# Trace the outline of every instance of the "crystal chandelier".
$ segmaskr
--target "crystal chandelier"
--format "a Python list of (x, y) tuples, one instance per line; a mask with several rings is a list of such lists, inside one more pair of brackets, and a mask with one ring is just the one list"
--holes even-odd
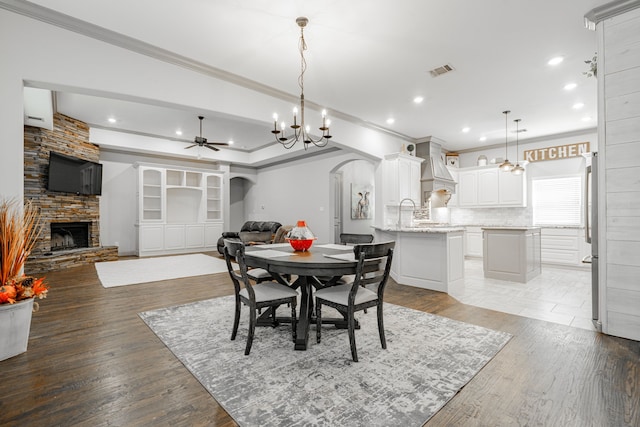
[(505, 114), (505, 159), (503, 163), (499, 166), (500, 170), (507, 172), (511, 171), (514, 167), (512, 163), (508, 160), (507, 150), (508, 146), (508, 128), (507, 119), (509, 112), (511, 111), (507, 110), (502, 112)]
[(326, 110), (322, 110), (322, 124), (319, 128), (323, 135), (315, 139), (310, 133), (310, 126), (305, 124), (304, 85), (304, 76), (307, 66), (304, 56), (304, 52), (307, 48), (303, 31), (308, 22), (307, 17), (297, 17), (296, 22), (300, 29), (300, 34), (299, 48), (301, 59), (301, 70), (298, 82), (301, 91), (300, 100), (300, 119), (298, 123), (298, 108), (293, 108), (293, 124), (289, 126), (294, 132), (289, 136), (286, 135), (286, 125), (284, 121), (280, 122), (280, 127), (278, 130), (278, 115), (274, 113), (274, 127), (271, 133), (273, 133), (276, 141), (281, 144), (287, 149), (291, 148), (299, 141), (303, 141), (305, 150), (312, 144), (318, 147), (323, 147), (327, 145), (331, 136), (329, 132), (330, 121), (327, 117)]
[(516, 164), (511, 171), (512, 174), (517, 175), (521, 175), (523, 174), (525, 170), (519, 163), (519, 138), (518, 136), (520, 131), (519, 128), (519, 123), (522, 119), (515, 119), (514, 121), (516, 124)]

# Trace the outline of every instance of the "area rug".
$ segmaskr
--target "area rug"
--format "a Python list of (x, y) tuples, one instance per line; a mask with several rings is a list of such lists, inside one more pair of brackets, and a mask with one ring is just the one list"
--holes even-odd
[(351, 357), (347, 331), (323, 326), (321, 344), (315, 343), (315, 327), (311, 326), (309, 348), (305, 351), (294, 351), (290, 325), (257, 328), (250, 356), (244, 356), (247, 332), (248, 313), (244, 307), (236, 341), (230, 341), (235, 300), (231, 296), (139, 313), (142, 319), (240, 426), (422, 426), (488, 363), (511, 338), (509, 334), (386, 303), (384, 309), (387, 350), (381, 348), (377, 328), (375, 311), (358, 316), (362, 328), (356, 332), (359, 363), (353, 363)]
[(226, 272), (227, 268), (224, 260), (201, 254), (190, 254), (186, 255), (146, 258), (104, 262), (96, 262), (95, 267), (102, 285), (106, 288), (165, 280)]

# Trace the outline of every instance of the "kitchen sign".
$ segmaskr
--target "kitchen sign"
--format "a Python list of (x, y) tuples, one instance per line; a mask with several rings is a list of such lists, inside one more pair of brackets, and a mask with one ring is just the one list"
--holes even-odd
[(590, 150), (590, 142), (577, 143), (543, 148), (532, 150), (524, 150), (524, 160), (529, 162), (562, 159), (580, 156), (589, 152)]

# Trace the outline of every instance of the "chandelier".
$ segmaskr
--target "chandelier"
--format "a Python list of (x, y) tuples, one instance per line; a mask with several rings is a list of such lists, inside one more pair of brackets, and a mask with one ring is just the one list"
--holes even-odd
[(293, 108), (293, 124), (289, 125), (292, 130), (292, 135), (286, 136), (286, 123), (282, 121), (278, 129), (278, 117), (277, 113), (273, 115), (274, 123), (274, 127), (271, 133), (273, 133), (276, 141), (281, 144), (287, 149), (291, 148), (299, 141), (303, 141), (305, 150), (312, 144), (318, 147), (323, 147), (327, 145), (331, 136), (329, 132), (330, 121), (327, 117), (326, 109), (322, 111), (322, 125), (318, 129), (322, 132), (322, 136), (314, 139), (310, 132), (310, 126), (305, 124), (304, 85), (304, 74), (307, 67), (304, 52), (307, 48), (303, 31), (308, 22), (307, 17), (297, 17), (296, 22), (300, 29), (300, 33), (299, 50), (301, 58), (301, 70), (298, 82), (301, 92), (300, 99), (299, 122), (298, 119), (298, 108)]
[(511, 171), (512, 170), (514, 166), (513, 165), (508, 159), (507, 148), (508, 150), (508, 126), (507, 119), (509, 112), (511, 111), (507, 110), (502, 112), (505, 114), (505, 159), (503, 163), (499, 166), (500, 170), (507, 172)]

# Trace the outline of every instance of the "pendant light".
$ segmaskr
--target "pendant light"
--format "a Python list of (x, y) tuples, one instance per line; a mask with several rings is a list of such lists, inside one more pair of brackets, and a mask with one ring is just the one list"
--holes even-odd
[(521, 175), (523, 174), (525, 170), (519, 163), (519, 123), (522, 119), (515, 119), (514, 121), (516, 124), (516, 164), (511, 171), (512, 174), (517, 175)]
[(511, 171), (513, 169), (513, 165), (508, 159), (507, 151), (508, 145), (508, 115), (511, 111), (507, 110), (502, 112), (505, 114), (505, 159), (503, 163), (499, 166), (500, 170), (507, 172)]

